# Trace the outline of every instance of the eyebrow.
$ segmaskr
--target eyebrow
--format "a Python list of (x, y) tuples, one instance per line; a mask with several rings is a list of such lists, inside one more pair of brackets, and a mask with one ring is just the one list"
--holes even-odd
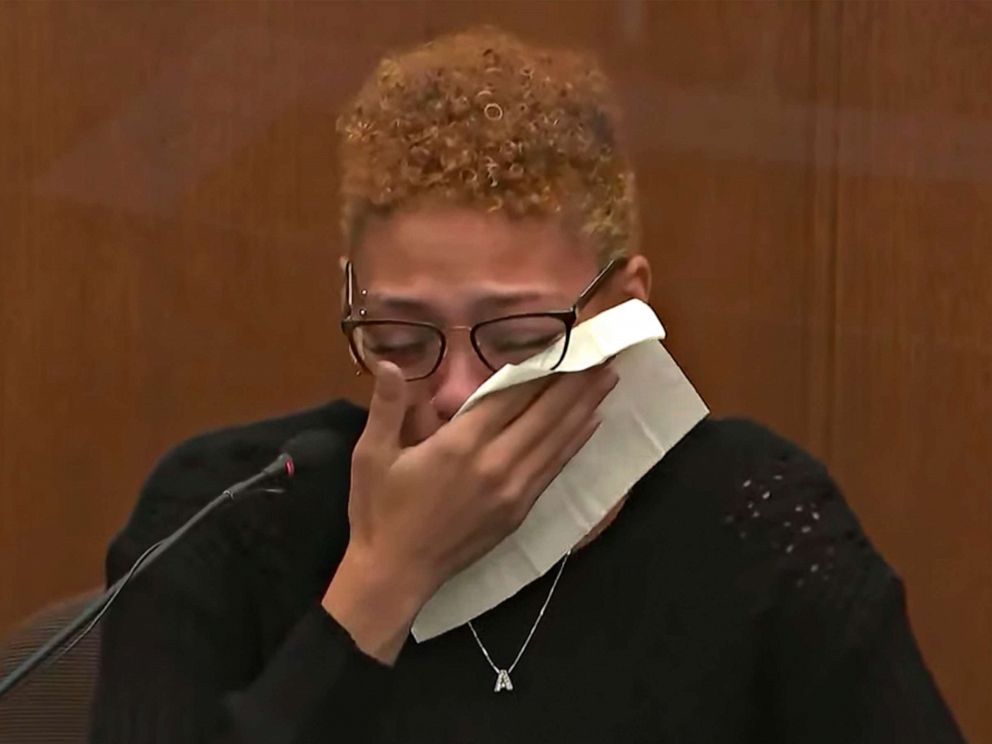
[[(533, 290), (518, 290), (482, 296), (470, 302), (472, 307), (476, 312), (484, 312), (505, 310), (526, 302), (545, 300), (550, 304), (547, 310), (564, 309), (558, 305), (568, 304), (557, 295)], [(429, 302), (415, 297), (385, 293), (376, 294), (370, 293), (367, 298), (376, 306), (388, 311), (430, 314), (436, 309)]]

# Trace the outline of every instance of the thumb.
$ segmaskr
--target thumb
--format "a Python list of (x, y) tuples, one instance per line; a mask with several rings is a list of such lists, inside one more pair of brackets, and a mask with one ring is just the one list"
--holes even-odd
[(368, 420), (362, 436), (363, 443), (377, 449), (381, 447), (388, 448), (398, 447), (407, 406), (407, 384), (397, 365), (387, 362), (379, 362), (374, 370), (375, 384), (370, 406)]

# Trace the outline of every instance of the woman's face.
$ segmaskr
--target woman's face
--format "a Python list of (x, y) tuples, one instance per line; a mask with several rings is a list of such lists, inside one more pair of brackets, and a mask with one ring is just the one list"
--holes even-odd
[[(404, 433), (405, 444), (414, 444), (429, 436), (454, 415), (464, 402), (492, 373), (475, 352), (466, 330), (448, 330), (450, 326), (466, 326), (510, 314), (569, 309), (600, 268), (592, 250), (569, 237), (553, 220), (511, 220), (502, 214), (452, 208), (405, 212), (369, 225), (353, 258), (358, 288), (367, 292), (362, 301), (368, 317), (431, 322), (446, 329), (448, 346), (439, 368), (426, 379), (410, 382), (410, 401)], [(631, 297), (647, 300), (651, 274), (644, 257), (636, 256), (603, 286), (581, 313), (582, 320)]]

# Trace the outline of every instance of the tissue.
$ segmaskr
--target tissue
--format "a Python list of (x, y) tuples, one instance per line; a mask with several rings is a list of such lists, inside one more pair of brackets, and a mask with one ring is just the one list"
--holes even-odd
[(412, 626), (412, 635), (420, 643), (470, 621), (504, 601), (531, 582), (541, 577), (604, 518), (637, 481), (708, 413), (708, 409), (661, 342), (666, 332), (651, 307), (638, 300), (630, 300), (577, 325), (572, 331), (566, 358), (553, 373), (545, 370), (544, 356), (560, 357), (560, 346), (554, 347), (518, 365), (507, 365), (492, 376), (465, 402), (456, 416), (474, 407), (485, 395), (554, 373), (584, 371), (616, 355), (613, 366), (618, 375), (618, 384), (601, 405), (602, 426), (542, 493), (522, 525), (484, 556), (448, 580), (421, 609)]

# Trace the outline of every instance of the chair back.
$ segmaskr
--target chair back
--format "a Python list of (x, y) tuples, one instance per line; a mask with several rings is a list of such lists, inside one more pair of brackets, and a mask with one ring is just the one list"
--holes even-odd
[[(99, 625), (67, 654), (54, 663), (50, 659), (0, 701), (0, 743), (5, 744), (87, 744), (91, 702), (96, 681), (99, 661)], [(11, 635), (0, 643), (0, 678), (11, 672), (22, 661), (81, 612), (101, 591), (96, 589), (86, 593), (60, 601), (40, 611), (21, 624)]]

